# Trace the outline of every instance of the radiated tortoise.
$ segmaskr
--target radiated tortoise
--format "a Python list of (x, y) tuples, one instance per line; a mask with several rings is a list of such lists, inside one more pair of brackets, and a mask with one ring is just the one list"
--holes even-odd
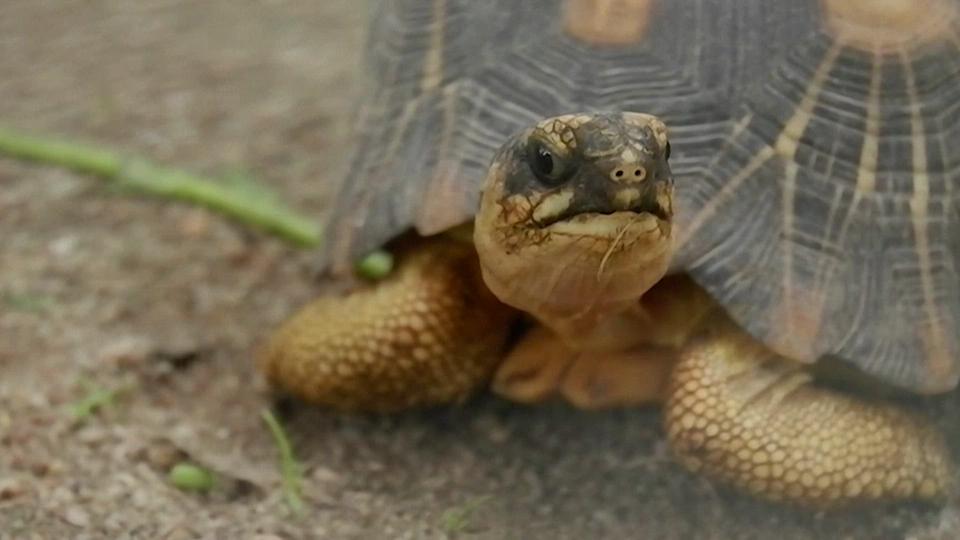
[(941, 499), (955, 482), (950, 455), (934, 425), (904, 405), (821, 383), (844, 365), (850, 380), (875, 382), (913, 394), (946, 393), (957, 386), (960, 320), (960, 6), (958, 0), (523, 0), (388, 0), (374, 7), (367, 52), (367, 88), (357, 118), (357, 145), (330, 221), (325, 261), (340, 271), (383, 244), (397, 253), (398, 267), (386, 280), (310, 303), (280, 328), (261, 352), (260, 365), (274, 385), (307, 400), (342, 410), (390, 411), (460, 402), (484, 387), (523, 403), (559, 397), (586, 408), (663, 403), (666, 432), (679, 460), (689, 468), (763, 497), (824, 507), (877, 499)]

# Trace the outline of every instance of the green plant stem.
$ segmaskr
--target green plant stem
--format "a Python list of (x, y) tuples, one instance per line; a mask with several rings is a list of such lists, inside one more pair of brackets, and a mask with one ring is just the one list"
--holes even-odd
[(16, 158), (62, 166), (80, 172), (92, 174), (114, 180), (122, 168), (123, 159), (115, 153), (104, 149), (69, 142), (26, 135), (0, 127), (0, 151)]
[(159, 166), (140, 158), (128, 158), (108, 149), (61, 140), (26, 135), (0, 127), (0, 152), (16, 158), (65, 167), (73, 171), (95, 175), (120, 187), (151, 195), (180, 200), (207, 207), (247, 224), (279, 236), (299, 246), (314, 247), (321, 242), (320, 229), (316, 223), (280, 205), (217, 181), (182, 170)]
[(296, 514), (303, 513), (304, 505), (300, 496), (302, 481), (302, 470), (294, 455), (292, 446), (282, 426), (270, 410), (265, 409), (261, 413), (262, 418), (268, 426), (280, 454), (281, 474), (284, 496), (290, 509)]
[(113, 403), (119, 392), (117, 389), (108, 389), (98, 388), (92, 390), (80, 400), (70, 405), (68, 410), (73, 417), (78, 420), (85, 420), (91, 416), (98, 410)]

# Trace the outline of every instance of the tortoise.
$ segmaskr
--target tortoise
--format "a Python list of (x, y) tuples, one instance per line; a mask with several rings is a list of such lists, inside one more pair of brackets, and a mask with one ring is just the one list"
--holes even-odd
[(324, 265), (342, 273), (367, 253), (386, 245), (398, 263), (388, 278), (310, 302), (272, 334), (257, 358), (267, 380), (283, 391), (335, 410), (387, 412), (460, 403), (485, 388), (523, 404), (561, 398), (586, 409), (662, 404), (666, 435), (678, 460), (690, 470), (767, 499), (823, 509), (883, 499), (941, 501), (954, 491), (954, 465), (944, 440), (930, 420), (897, 399), (860, 391), (876, 384), (909, 395), (940, 395), (956, 388), (960, 364), (960, 6), (958, 0), (677, 0), (388, 1), (373, 9), (366, 58), (368, 86), (358, 108), (356, 146), (329, 220)]

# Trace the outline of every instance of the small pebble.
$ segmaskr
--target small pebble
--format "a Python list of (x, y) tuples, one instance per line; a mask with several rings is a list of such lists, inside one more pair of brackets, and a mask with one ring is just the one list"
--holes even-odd
[(74, 253), (79, 242), (78, 238), (75, 236), (63, 236), (52, 241), (48, 245), (48, 249), (53, 256), (60, 257), (66, 257)]
[(22, 480), (14, 478), (7, 478), (3, 479), (0, 479), (0, 501), (8, 501), (19, 497), (25, 494), (27, 490), (25, 483)]
[(77, 527), (85, 528), (90, 525), (90, 519), (89, 515), (85, 510), (78, 506), (72, 506), (67, 508), (63, 517), (66, 522)]
[(51, 503), (58, 504), (65, 504), (70, 501), (74, 500), (74, 495), (68, 487), (60, 486), (54, 489), (50, 494), (49, 498)]
[(147, 491), (143, 489), (135, 489), (129, 497), (129, 503), (135, 508), (145, 510), (149, 508), (153, 499)]
[(79, 441), (89, 446), (97, 446), (107, 441), (111, 435), (109, 431), (101, 426), (95, 425), (91, 425), (83, 428), (76, 434)]
[(197, 537), (196, 533), (187, 527), (182, 525), (177, 525), (163, 536), (163, 540), (191, 540)]
[(142, 364), (155, 348), (155, 344), (148, 338), (138, 335), (125, 335), (114, 339), (102, 347), (98, 352), (97, 357), (100, 362), (118, 367), (130, 367)]
[(179, 220), (178, 227), (179, 231), (183, 236), (195, 238), (207, 234), (210, 228), (210, 217), (206, 212), (199, 210), (195, 210), (190, 212)]
[(157, 440), (152, 442), (146, 448), (144, 452), (145, 459), (148, 464), (159, 469), (168, 470), (184, 457), (182, 451), (170, 442), (165, 440)]
[(315, 467), (311, 473), (311, 478), (319, 483), (328, 484), (341, 484), (345, 482), (345, 480), (342, 474), (330, 468), (320, 466)]
[(50, 462), (44, 461), (34, 461), (29, 464), (29, 469), (31, 473), (38, 477), (44, 477), (48, 475), (51, 471), (53, 467)]

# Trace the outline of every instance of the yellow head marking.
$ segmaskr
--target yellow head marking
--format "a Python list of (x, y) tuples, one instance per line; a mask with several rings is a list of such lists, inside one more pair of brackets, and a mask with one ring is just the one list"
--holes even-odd
[(559, 216), (568, 209), (575, 193), (571, 190), (564, 190), (546, 196), (535, 207), (533, 211), (533, 217), (536, 222), (543, 222)]

